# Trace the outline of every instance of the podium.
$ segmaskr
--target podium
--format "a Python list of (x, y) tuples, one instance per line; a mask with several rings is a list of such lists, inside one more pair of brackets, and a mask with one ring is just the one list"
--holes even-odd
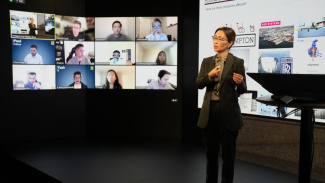
[(298, 183), (310, 183), (312, 167), (313, 157), (313, 135), (314, 123), (313, 118), (314, 108), (325, 108), (325, 101), (314, 100), (312, 101), (296, 101), (294, 100), (288, 103), (287, 104), (279, 100), (271, 98), (271, 95), (267, 96), (264, 96), (256, 98), (256, 101), (267, 105), (276, 106), (286, 107), (299, 108), (301, 111), (300, 137), (299, 158), (299, 176)]

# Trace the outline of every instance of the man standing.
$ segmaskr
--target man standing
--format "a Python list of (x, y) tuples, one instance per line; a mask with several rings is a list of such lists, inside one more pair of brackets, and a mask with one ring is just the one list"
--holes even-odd
[(34, 18), (32, 18), (31, 17), (30, 22), (28, 25), (30, 30), (29, 31), (29, 35), (36, 36), (36, 30), (37, 30), (40, 28), (38, 27), (34, 24)]

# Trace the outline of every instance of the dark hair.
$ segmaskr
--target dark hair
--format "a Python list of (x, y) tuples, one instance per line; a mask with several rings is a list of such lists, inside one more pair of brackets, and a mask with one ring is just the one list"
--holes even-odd
[(122, 25), (120, 21), (114, 21), (112, 24), (112, 28), (115, 23), (119, 23), (121, 28), (122, 26)]
[(112, 54), (117, 53), (118, 53), (120, 57), (120, 51), (118, 50), (116, 50), (112, 52), (114, 53)]
[(70, 53), (69, 54), (69, 55), (66, 60), (67, 63), (71, 58), (72, 58), (75, 53), (76, 49), (80, 47), (84, 47), (84, 45), (82, 44), (77, 44), (76, 46), (72, 48)]
[(82, 75), (80, 71), (75, 71), (73, 77), (75, 77), (75, 75), (80, 75), (82, 78)]
[(32, 75), (36, 75), (36, 72), (30, 72), (27, 74)]
[[(166, 55), (165, 51), (160, 51), (157, 56), (156, 60), (156, 64), (159, 65), (167, 65), (167, 59)], [(159, 56), (162, 52), (163, 53), (165, 54), (165, 59), (162, 64), (161, 61), (160, 63)]]
[(168, 71), (164, 70), (160, 70), (158, 74), (158, 77), (161, 78), (166, 74), (170, 75), (172, 74)]
[(156, 21), (160, 23), (161, 25), (161, 21), (157, 18), (156, 17), (153, 21), (153, 22), (157, 22)]
[[(113, 89), (122, 89), (122, 87), (119, 82), (118, 76), (115, 70), (111, 69), (109, 71), (108, 69), (106, 76), (110, 73), (108, 72), (114, 72), (116, 79), (113, 85)], [(110, 84), (109, 83), (106, 77), (106, 81), (103, 87), (103, 88), (108, 89), (109, 89)]]
[(80, 47), (84, 47), (84, 45), (82, 44), (77, 44), (75, 47), (76, 49)]
[(37, 50), (37, 45), (33, 44), (29, 47), (32, 48), (36, 48)]
[(236, 34), (234, 30), (232, 28), (228, 27), (222, 27), (218, 28), (215, 32), (215, 34), (220, 30), (224, 32), (228, 40), (228, 43), (233, 42), (233, 43), (229, 48), (229, 49), (233, 46), (235, 42)]

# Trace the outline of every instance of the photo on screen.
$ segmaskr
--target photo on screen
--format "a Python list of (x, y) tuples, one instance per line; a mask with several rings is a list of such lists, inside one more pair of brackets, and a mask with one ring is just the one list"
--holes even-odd
[(136, 40), (141, 41), (177, 41), (178, 39), (178, 17), (172, 16), (168, 16), (164, 17), (136, 17)]
[(53, 40), (47, 40), (27, 39), (23, 39), (13, 38), (12, 41), (12, 58), (13, 64), (37, 64), (54, 65), (55, 63), (55, 52), (54, 54), (55, 46), (55, 41)]
[[(94, 88), (95, 86), (95, 77), (94, 72), (95, 74), (95, 70), (94, 66), (88, 65), (57, 65), (56, 68), (56, 88), (59, 89), (73, 89), (81, 87), (81, 89), (85, 89)], [(81, 84), (77, 86), (74, 85), (77, 84)], [(78, 75), (75, 74), (78, 73)]]
[(95, 25), (94, 17), (77, 17), (73, 16), (55, 15), (56, 23), (56, 39), (66, 40), (75, 41), (94, 41), (95, 35), (94, 33)]
[[(96, 66), (95, 73), (95, 88), (100, 89), (111, 89), (113, 88), (108, 86), (119, 83), (121, 87), (121, 89), (135, 89), (135, 66), (119, 66), (115, 65), (113, 66), (99, 65), (101, 66)], [(114, 89), (118, 89), (116, 86)], [(113, 77), (110, 75), (113, 74)], [(107, 72), (110, 71), (110, 73)]]
[[(162, 89), (173, 90), (177, 89), (177, 66), (136, 66), (136, 89), (149, 89), (148, 87), (152, 86), (154, 87), (150, 89), (158, 89), (156, 90)], [(159, 77), (159, 73), (166, 72), (170, 73), (167, 78), (163, 77), (165, 76)], [(163, 80), (162, 82), (160, 81)]]
[(137, 42), (136, 45), (136, 65), (177, 65), (177, 42)]
[(311, 14), (301, 15), (299, 17), (298, 38), (317, 37), (321, 37), (325, 36), (325, 19), (323, 11), (318, 12), (314, 11), (316, 13)]
[(95, 49), (96, 47), (95, 54), (96, 61), (95, 64), (98, 65), (133, 65), (135, 62), (135, 42), (130, 41), (132, 42), (127, 41), (127, 42), (116, 41), (112, 42), (111, 41), (99, 42), (95, 41)]
[(13, 75), (13, 90), (38, 90), (55, 89), (55, 66), (53, 65), (13, 65), (12, 69)]
[(312, 38), (302, 38), (297, 42), (297, 46), (294, 51), (295, 51), (296, 58), (294, 62), (294, 69), (295, 73), (312, 74), (325, 74), (325, 70), (323, 69), (325, 66), (325, 59), (323, 55), (324, 53), (325, 55), (325, 37), (315, 38), (316, 37)]
[(64, 41), (64, 54), (65, 62), (63, 63), (70, 65), (94, 65), (95, 61), (95, 57), (94, 52), (95, 54), (94, 42), (92, 41), (81, 41), (83, 42), (75, 41)]
[(50, 14), (31, 12), (22, 11), (10, 10), (11, 32), (11, 38), (33, 39), (55, 39), (55, 26), (54, 28), (55, 20), (55, 16), (54, 14)]
[(285, 26), (261, 28), (260, 28), (259, 32), (260, 30), (259, 36), (260, 34), (259, 41), (259, 49), (281, 48), (293, 48), (294, 40), (294, 26), (292, 25), (288, 26)]
[(134, 41), (135, 39), (135, 17), (95, 17), (95, 40), (98, 41)]
[(258, 59), (258, 73), (281, 73), (281, 62), (282, 58), (285, 58), (290, 57), (290, 52), (288, 51), (279, 51), (277, 52), (261, 52), (259, 53), (260, 55)]

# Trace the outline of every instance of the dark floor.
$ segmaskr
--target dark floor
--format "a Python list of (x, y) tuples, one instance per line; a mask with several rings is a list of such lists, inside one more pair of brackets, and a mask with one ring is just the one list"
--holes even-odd
[[(8, 146), (4, 144), (1, 156), (1, 170), (0, 182), (5, 183), (28, 182), (57, 183), (61, 182), (66, 183), (205, 183), (205, 155), (203, 149), (200, 145), (186, 145), (182, 143), (168, 140), (134, 140), (130, 141), (102, 140), (71, 140), (31, 143), (22, 143)], [(234, 183), (297, 183), (299, 179), (297, 175), (265, 167), (240, 160), (236, 160), (235, 176)], [(311, 183), (321, 183), (318, 181), (311, 180)]]

